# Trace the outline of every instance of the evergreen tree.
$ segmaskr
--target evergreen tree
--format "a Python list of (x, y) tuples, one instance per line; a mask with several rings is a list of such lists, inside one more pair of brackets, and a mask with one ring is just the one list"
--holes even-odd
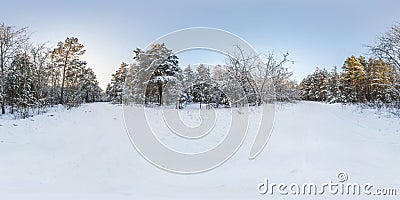
[(343, 66), (343, 71), (341, 75), (341, 78), (343, 85), (344, 98), (345, 102), (365, 102), (364, 90), (366, 77), (365, 66), (365, 60), (361, 55), (358, 59), (354, 56), (350, 56), (352, 57), (347, 58)]
[[(85, 53), (84, 46), (78, 42), (78, 38), (70, 37), (72, 38), (68, 38), (63, 42), (59, 42), (57, 46), (51, 53), (52, 62), (53, 62), (55, 66), (61, 69), (61, 79), (60, 100), (59, 98), (60, 104), (65, 104), (65, 90), (66, 86), (73, 90), (73, 85), (77, 81), (73, 78), (76, 78), (77, 72), (81, 68), (87, 63), (78, 59)], [(69, 100), (74, 101), (73, 98), (69, 98)], [(69, 91), (70, 93), (74, 91)]]
[(343, 102), (342, 101), (342, 96), (341, 88), (342, 88), (340, 80), (340, 76), (338, 72), (337, 73), (337, 68), (336, 65), (330, 73), (329, 72), (328, 81), (328, 88), (327, 99), (329, 103)]
[(118, 70), (112, 76), (111, 82), (107, 87), (106, 93), (107, 97), (107, 100), (112, 102), (122, 104), (123, 98), (123, 92), (125, 84), (127, 77), (128, 68), (128, 64), (122, 62)]
[(377, 59), (371, 58), (367, 61), (364, 57), (361, 56), (357, 58), (352, 56), (347, 58), (343, 66), (343, 71), (338, 74), (336, 67), (329, 74), (325, 69), (321, 70), (317, 68), (315, 72), (306, 77), (300, 84), (301, 96), (303, 100), (322, 101), (326, 101), (332, 103), (338, 102), (347, 103), (367, 103), (377, 107), (397, 105), (399, 101), (398, 78), (395, 73), (395, 69), (392, 65), (388, 64), (381, 59)]
[(180, 103), (189, 103), (194, 101), (193, 91), (193, 87), (195, 83), (195, 73), (190, 65), (188, 65), (183, 71), (183, 91), (180, 98)]
[(20, 117), (24, 118), (29, 116), (29, 108), (34, 108), (37, 101), (34, 94), (33, 70), (31, 60), (26, 52), (18, 55), (17, 54), (11, 64), (7, 78), (6, 83), (7, 98), (10, 106), (11, 106), (11, 113), (13, 114), (16, 108)]
[(97, 80), (96, 76), (94, 72), (91, 68), (85, 68), (82, 70), (82, 74), (80, 82), (81, 99), (83, 99), (85, 103), (89, 103), (99, 101), (100, 99), (101, 93), (101, 89)]
[(387, 64), (380, 59), (376, 60), (371, 58), (368, 63), (367, 70), (367, 84), (368, 82), (367, 94), (366, 94), (368, 101), (377, 103), (382, 102), (389, 103), (398, 98), (398, 94), (396, 91), (396, 76), (393, 67)]
[(210, 71), (210, 69), (203, 64), (200, 64), (197, 68), (196, 70), (197, 72), (195, 80), (195, 84), (193, 86), (193, 93), (192, 93), (195, 102), (200, 102), (200, 107), (202, 103), (209, 103), (211, 97), (210, 90), (212, 86), (211, 76)]
[[(129, 80), (129, 86), (127, 89), (127, 96), (132, 97), (128, 100), (132, 100), (137, 103), (152, 103), (155, 99), (160, 107), (163, 103), (164, 98), (169, 102), (174, 101), (174, 102), (178, 101), (178, 86), (181, 80), (182, 72), (178, 65), (178, 57), (170, 49), (166, 48), (164, 44), (152, 44), (148, 50), (144, 51), (137, 49), (135, 51), (135, 66), (138, 68), (130, 70), (130, 73), (136, 73), (127, 75), (134, 78)], [(164, 96), (165, 89), (168, 88), (167, 92), (167, 96)], [(145, 102), (142, 102), (143, 98)]]
[(329, 75), (326, 69), (322, 69), (316, 68), (316, 70), (310, 75), (304, 79), (303, 80), (300, 84), (301, 91), (301, 95), (302, 99), (314, 101), (329, 101), (329, 94), (330, 90), (329, 79)]

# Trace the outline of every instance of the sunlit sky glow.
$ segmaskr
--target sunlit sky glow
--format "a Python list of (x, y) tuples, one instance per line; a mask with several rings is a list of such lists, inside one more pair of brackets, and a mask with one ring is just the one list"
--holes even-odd
[[(173, 0), (161, 1), (152, 1), (148, 0), (138, 1), (80, 1), (76, 0), (62, 1), (44, 1), (2, 0), (0, 10), (0, 22), (17, 27), (28, 26), (34, 42), (47, 42), (52, 47), (69, 36), (78, 37), (81, 43), (85, 45), (87, 52), (84, 58), (95, 71), (102, 88), (110, 81), (111, 75), (119, 66), (122, 61), (132, 63), (133, 54), (132, 50), (138, 47), (143, 48), (157, 38), (173, 31), (191, 27), (212, 27), (225, 30), (238, 35), (252, 45), (258, 52), (265, 53), (273, 51), (277, 54), (288, 51), (295, 64), (290, 66), (298, 82), (317, 67), (324, 67), (341, 66), (345, 58), (353, 54), (358, 55), (367, 53), (366, 45), (373, 44), (377, 36), (383, 32), (396, 21), (400, 21), (400, 1), (396, 0), (357, 1), (335, 0), (330, 1), (310, 0), (299, 1), (293, 0), (235, 1), (224, 0), (180, 1)], [(211, 53), (209, 58), (203, 53), (195, 59), (195, 63), (203, 62), (208, 63), (220, 62)], [(184, 65), (191, 60), (186, 58)]]

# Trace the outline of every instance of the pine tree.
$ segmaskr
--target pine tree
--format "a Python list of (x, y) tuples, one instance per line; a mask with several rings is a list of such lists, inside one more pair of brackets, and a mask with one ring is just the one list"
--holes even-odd
[(338, 72), (337, 73), (337, 68), (336, 65), (330, 73), (329, 72), (328, 81), (328, 88), (327, 101), (330, 103), (342, 102), (342, 98), (340, 76)]
[(212, 75), (212, 79), (214, 83), (212, 88), (211, 89), (211, 101), (215, 103), (215, 107), (219, 107), (220, 105), (224, 105), (225, 107), (229, 107), (230, 103), (229, 99), (226, 94), (228, 92), (223, 89), (226, 89), (229, 76), (229, 74), (225, 71), (221, 65), (217, 65), (214, 69)]
[(125, 84), (127, 77), (128, 68), (128, 64), (122, 62), (118, 70), (112, 76), (111, 82), (107, 87), (106, 93), (107, 97), (107, 100), (116, 103), (122, 104), (123, 98), (123, 92), (125, 85)]
[(343, 93), (345, 98), (345, 102), (365, 102), (364, 90), (366, 77), (365, 66), (365, 60), (361, 55), (358, 59), (354, 56), (350, 56), (352, 57), (347, 58), (343, 66), (343, 71), (341, 75), (341, 80), (343, 84)]
[(380, 59), (374, 59), (370, 58), (368, 63), (367, 72), (367, 81), (368, 85), (367, 96), (369, 102), (382, 103), (389, 103), (398, 98), (398, 93), (396, 89), (396, 76), (393, 67), (384, 62)]
[[(163, 105), (164, 98), (169, 102), (174, 101), (174, 102), (178, 101), (177, 91), (181, 80), (181, 70), (178, 66), (178, 57), (170, 49), (166, 48), (164, 44), (152, 44), (148, 50), (144, 51), (140, 49), (136, 49), (134, 58), (136, 62), (135, 65), (138, 68), (128, 72), (136, 74), (128, 74), (128, 76), (133, 77), (132, 81), (129, 77), (129, 88), (127, 88), (127, 96), (131, 96), (136, 103), (150, 103), (155, 100), (160, 106)], [(167, 96), (164, 96), (164, 93), (167, 88), (170, 90), (167, 91)]]
[(97, 80), (96, 76), (94, 72), (91, 68), (84, 68), (83, 70), (82, 68), (82, 73), (79, 86), (80, 84), (81, 97), (84, 102), (87, 103), (95, 102), (100, 100), (101, 93), (101, 89)]
[(312, 74), (308, 76), (300, 83), (301, 95), (302, 99), (306, 100), (317, 101), (329, 101), (330, 94), (329, 75), (326, 69), (322, 69), (316, 68), (316, 69)]
[[(84, 46), (78, 42), (78, 38), (70, 37), (72, 38), (68, 38), (63, 42), (59, 42), (57, 46), (51, 53), (52, 62), (53, 62), (55, 66), (61, 68), (61, 81), (60, 100), (59, 98), (60, 104), (65, 104), (65, 92), (66, 86), (71, 87), (70, 90), (72, 89), (73, 85), (76, 81), (74, 80), (77, 71), (85, 65), (86, 65), (86, 62), (79, 60), (80, 56), (81, 56), (85, 53)], [(70, 97), (69, 98), (72, 102), (74, 98)], [(73, 91), (69, 91), (70, 94)]]
[(37, 101), (34, 96), (34, 86), (32, 62), (31, 63), (30, 58), (26, 52), (22, 54), (16, 55), (11, 64), (7, 78), (6, 83), (7, 98), (11, 107), (11, 113), (13, 114), (15, 109), (17, 110), (20, 117), (24, 118), (29, 116), (29, 109), (34, 107)]
[(180, 97), (179, 103), (189, 103), (194, 101), (193, 91), (193, 87), (195, 83), (195, 73), (190, 65), (188, 65), (183, 71), (183, 91)]
[(211, 99), (210, 92), (212, 85), (210, 70), (210, 69), (203, 64), (200, 64), (197, 68), (196, 70), (197, 72), (195, 80), (195, 84), (193, 86), (193, 93), (192, 93), (195, 102), (200, 102), (200, 108), (202, 103), (209, 103)]

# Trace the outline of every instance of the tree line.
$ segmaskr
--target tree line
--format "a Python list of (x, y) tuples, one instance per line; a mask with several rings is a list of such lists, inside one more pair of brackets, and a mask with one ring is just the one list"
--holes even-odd
[(302, 99), (316, 101), (348, 103), (361, 103), (379, 107), (387, 106), (400, 108), (400, 24), (397, 23), (390, 28), (390, 30), (380, 36), (375, 45), (368, 47), (372, 57), (368, 59), (362, 56), (357, 57), (353, 56), (347, 57), (339, 73), (336, 67), (329, 72), (325, 69), (321, 69), (317, 68), (314, 72), (301, 81), (299, 87), (301, 91), (300, 95)]
[(182, 69), (179, 65), (179, 58), (163, 44), (154, 44), (145, 50), (137, 48), (134, 52), (134, 58), (131, 64), (123, 63), (113, 75), (104, 95), (99, 86), (94, 72), (81, 57), (85, 54), (84, 46), (74, 37), (67, 38), (52, 49), (44, 44), (35, 44), (30, 41), (30, 35), (26, 28), (17, 28), (0, 23), (0, 98), (1, 114), (10, 113), (20, 117), (26, 117), (35, 112), (43, 112), (49, 107), (60, 104), (70, 107), (77, 106), (82, 103), (104, 100), (116, 103), (131, 103), (164, 105), (175, 104), (180, 108), (186, 104), (197, 103), (211, 105), (216, 107), (225, 106), (260, 105), (277, 101), (290, 101), (299, 99), (317, 101), (348, 103), (365, 103), (377, 106), (391, 106), (400, 107), (400, 24), (394, 24), (390, 30), (380, 36), (375, 45), (369, 46), (371, 58), (350, 56), (345, 61), (340, 71), (335, 67), (331, 72), (324, 69), (317, 69), (298, 84), (292, 79), (292, 73), (286, 68), (286, 63), (291, 62), (288, 58), (288, 54), (284, 54), (280, 57), (273, 54), (262, 55), (252, 55), (237, 46), (235, 51), (228, 56), (225, 63), (215, 66), (200, 65), (196, 66), (187, 66)]
[(298, 98), (298, 91), (296, 83), (291, 78), (292, 74), (285, 65), (288, 61), (288, 54), (284, 54), (281, 59), (272, 54), (268, 54), (263, 61), (260, 55), (252, 55), (237, 46), (235, 52), (226, 58), (226, 63), (214, 66), (209, 66), (202, 64), (195, 66), (186, 66), (181, 68), (179, 65), (179, 58), (169, 49), (163, 44), (153, 44), (147, 50), (135, 49), (134, 63), (130, 64), (122, 63), (118, 70), (112, 76), (111, 82), (107, 86), (105, 94), (107, 100), (116, 103), (130, 103), (166, 105), (175, 104), (177, 108), (182, 108), (185, 104), (196, 103), (211, 105), (215, 107), (224, 106), (243, 106), (244, 104), (255, 105), (277, 101), (290, 101)]
[(96, 76), (92, 69), (88, 67), (86, 62), (80, 59), (85, 52), (83, 45), (79, 43), (78, 38), (70, 37), (61, 42), (60, 41), (54, 49), (49, 48), (46, 44), (35, 44), (30, 41), (30, 33), (28, 33), (27, 28), (17, 28), (12, 26), (8, 26), (3, 23), (0, 26), (0, 103), (2, 115), (9, 113), (22, 118), (28, 117), (35, 113), (45, 112), (47, 108), (59, 104), (69, 107), (77, 106), (84, 102), (92, 102), (100, 100), (101, 92)]

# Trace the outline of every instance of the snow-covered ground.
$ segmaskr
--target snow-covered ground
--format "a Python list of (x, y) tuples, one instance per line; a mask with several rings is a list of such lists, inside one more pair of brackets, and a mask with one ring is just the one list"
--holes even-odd
[[(53, 112), (22, 120), (0, 119), (0, 199), (36, 199), (40, 200), (55, 199), (109, 200), (124, 199), (315, 199), (377, 199), (376, 195), (348, 196), (326, 194), (321, 196), (299, 195), (260, 195), (256, 187), (267, 178), (270, 182), (288, 184), (311, 182), (317, 184), (338, 180), (336, 176), (339, 172), (345, 172), (350, 182), (370, 183), (377, 187), (397, 188), (398, 196), (400, 192), (400, 120), (389, 115), (376, 113), (370, 110), (360, 112), (357, 108), (308, 102), (278, 106), (274, 130), (268, 144), (262, 153), (254, 160), (249, 160), (248, 155), (257, 126), (249, 127), (248, 136), (239, 151), (228, 161), (216, 169), (203, 173), (191, 175), (183, 175), (166, 172), (147, 162), (133, 147), (126, 132), (121, 106), (104, 103), (87, 104), (75, 109)], [(229, 126), (229, 109), (218, 109), (214, 132), (199, 142), (190, 144), (173, 134), (166, 132), (157, 108), (148, 108), (148, 118), (152, 120), (152, 127), (162, 142), (174, 148), (194, 152), (207, 150), (218, 143), (223, 137), (223, 129)], [(188, 125), (194, 126), (201, 121), (194, 106), (180, 111), (181, 117)], [(257, 119), (261, 112), (253, 107), (249, 118)]]

